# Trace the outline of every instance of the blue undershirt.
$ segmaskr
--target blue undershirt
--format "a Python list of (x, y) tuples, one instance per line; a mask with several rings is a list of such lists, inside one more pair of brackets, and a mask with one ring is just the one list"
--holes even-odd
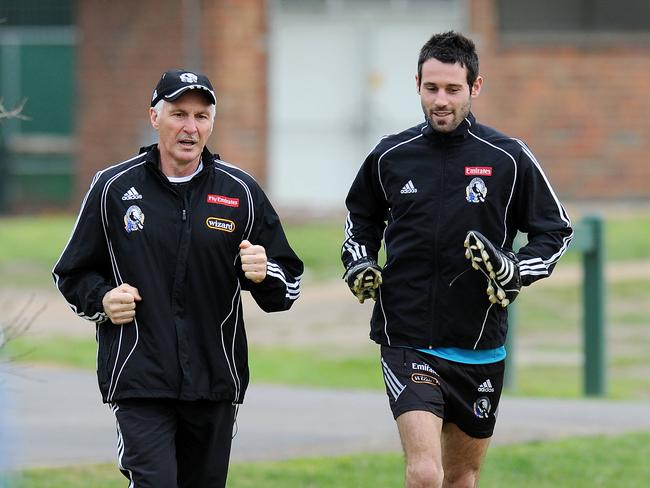
[(467, 364), (485, 364), (496, 363), (506, 358), (506, 350), (504, 345), (497, 348), (481, 350), (473, 350), (450, 347), (442, 347), (430, 349), (417, 349), (418, 351), (429, 354), (451, 361)]

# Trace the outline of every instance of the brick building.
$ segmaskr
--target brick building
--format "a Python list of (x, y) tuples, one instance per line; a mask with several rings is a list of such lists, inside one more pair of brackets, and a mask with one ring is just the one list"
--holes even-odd
[[(110, 162), (119, 162), (130, 156), (139, 146), (151, 143), (153, 136), (148, 119), (148, 103), (154, 86), (163, 71), (175, 67), (201, 70), (206, 73), (213, 83), (218, 99), (217, 117), (210, 145), (233, 161), (243, 161), (243, 166), (264, 180), (266, 163), (266, 24), (264, 0), (213, 1), (142, 0), (137, 2), (121, 0), (108, 4), (101, 0), (86, 0), (78, 3), (78, 25), (80, 32), (78, 47), (78, 131), (79, 143), (78, 174), (79, 190), (84, 191), (93, 173)], [(196, 40), (187, 29), (201, 32)]]
[[(484, 122), (525, 140), (531, 146), (551, 177), (558, 193), (569, 199), (650, 199), (650, 97), (644, 96), (650, 89), (650, 18), (647, 5), (628, 1), (606, 2), (582, 2), (586, 16), (591, 3), (612, 8), (601, 13), (602, 28), (596, 20), (588, 29), (578, 21), (557, 31), (539, 28), (531, 31), (508, 32), (498, 10), (519, 5), (519, 9), (534, 19), (540, 4), (546, 4), (546, 13), (567, 14), (568, 6), (581, 2), (516, 2), (512, 0), (472, 0), (470, 30), (478, 38), (483, 72), (486, 77), (485, 93), (475, 105)], [(558, 18), (548, 18), (550, 27), (558, 22)]]
[[(650, 6), (638, 1), (556, 0), (535, 1), (507, 0), (187, 0), (76, 1), (74, 18), (76, 59), (73, 99), (76, 131), (72, 134), (74, 191), (71, 201), (74, 208), (95, 170), (131, 156), (138, 147), (154, 140), (146, 112), (151, 91), (160, 73), (171, 66), (203, 70), (212, 80), (218, 96), (217, 119), (209, 147), (255, 175), (280, 206), (342, 208), (342, 195), (366, 152), (382, 131), (396, 131), (422, 120), (413, 82), (418, 50), (430, 33), (450, 29), (462, 30), (476, 41), (486, 82), (474, 109), (479, 120), (529, 143), (563, 200), (648, 200), (650, 196), (650, 97)], [(354, 135), (354, 141), (345, 139), (345, 133)]]

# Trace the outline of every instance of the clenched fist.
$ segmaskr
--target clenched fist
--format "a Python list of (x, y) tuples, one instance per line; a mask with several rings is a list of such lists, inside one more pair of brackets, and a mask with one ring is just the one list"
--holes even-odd
[(244, 240), (239, 244), (240, 253), (240, 257), (242, 265), (242, 269), (246, 278), (255, 283), (260, 283), (265, 279), (267, 267), (267, 258), (264, 246), (250, 244), (249, 240)]
[(113, 324), (118, 325), (126, 324), (132, 322), (135, 316), (136, 301), (137, 302), (142, 300), (137, 288), (125, 283), (106, 293), (103, 298), (102, 303), (105, 312)]

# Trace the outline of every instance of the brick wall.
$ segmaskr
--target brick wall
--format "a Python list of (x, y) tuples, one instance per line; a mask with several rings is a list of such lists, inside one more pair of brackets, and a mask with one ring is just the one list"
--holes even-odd
[(614, 44), (586, 47), (566, 45), (508, 45), (500, 39), (496, 28), (497, 16), (494, 0), (472, 0), (470, 8), (472, 22), (470, 32), (477, 42), (485, 82), (482, 93), (473, 106), (479, 120), (508, 134), (525, 140), (541, 163), (560, 196), (570, 199), (649, 199), (650, 192), (650, 96), (650, 47), (646, 45)]
[(217, 116), (215, 127), (215, 147), (224, 160), (231, 162), (250, 172), (262, 183), (266, 181), (267, 121), (267, 79), (266, 22), (265, 0), (205, 1), (204, 15), (211, 23), (203, 28), (203, 48), (205, 64), (215, 69), (209, 73), (218, 97)]
[[(149, 125), (148, 108), (152, 91), (161, 73), (170, 68), (184, 68), (185, 58), (183, 6), (186, 2), (170, 0), (111, 1), (86, 0), (78, 3), (77, 21), (80, 35), (78, 44), (77, 115), (79, 146), (78, 153), (77, 192), (80, 196), (86, 191), (93, 173), (111, 163), (122, 161), (133, 156), (141, 145), (155, 142), (155, 134)], [(264, 0), (240, 0), (236, 1), (196, 1), (201, 10), (199, 17), (201, 23), (200, 50), (202, 54), (201, 70), (209, 76), (217, 94), (217, 120), (208, 146), (227, 160), (251, 172), (261, 181), (265, 179), (266, 143), (266, 84), (265, 19)]]
[[(477, 41), (485, 82), (483, 92), (473, 107), (479, 120), (527, 142), (541, 162), (559, 194), (566, 199), (649, 199), (650, 195), (650, 96), (650, 48), (625, 44), (587, 48), (562, 45), (509, 45), (501, 41), (496, 26), (495, 0), (470, 0), (470, 35)], [(147, 111), (150, 94), (161, 72), (170, 67), (184, 67), (183, 6), (186, 2), (171, 0), (112, 1), (88, 0), (79, 3), (78, 114), (79, 153), (77, 186), (79, 195), (85, 191), (93, 173), (111, 162), (119, 162), (133, 155), (139, 145), (153, 142), (155, 135), (149, 127)], [(263, 184), (266, 178), (267, 124), (267, 100), (266, 4), (265, 0), (197, 1), (200, 5), (202, 69), (214, 83), (218, 99), (216, 124), (209, 146), (225, 159), (253, 173)]]

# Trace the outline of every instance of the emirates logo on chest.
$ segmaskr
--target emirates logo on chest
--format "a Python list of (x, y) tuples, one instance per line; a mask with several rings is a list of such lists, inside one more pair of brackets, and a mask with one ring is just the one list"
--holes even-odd
[(492, 176), (492, 167), (486, 166), (465, 166), (465, 176)]
[(231, 197), (220, 195), (212, 194), (208, 194), (206, 199), (207, 203), (212, 204), (222, 205), (230, 207), (239, 207), (239, 198)]

